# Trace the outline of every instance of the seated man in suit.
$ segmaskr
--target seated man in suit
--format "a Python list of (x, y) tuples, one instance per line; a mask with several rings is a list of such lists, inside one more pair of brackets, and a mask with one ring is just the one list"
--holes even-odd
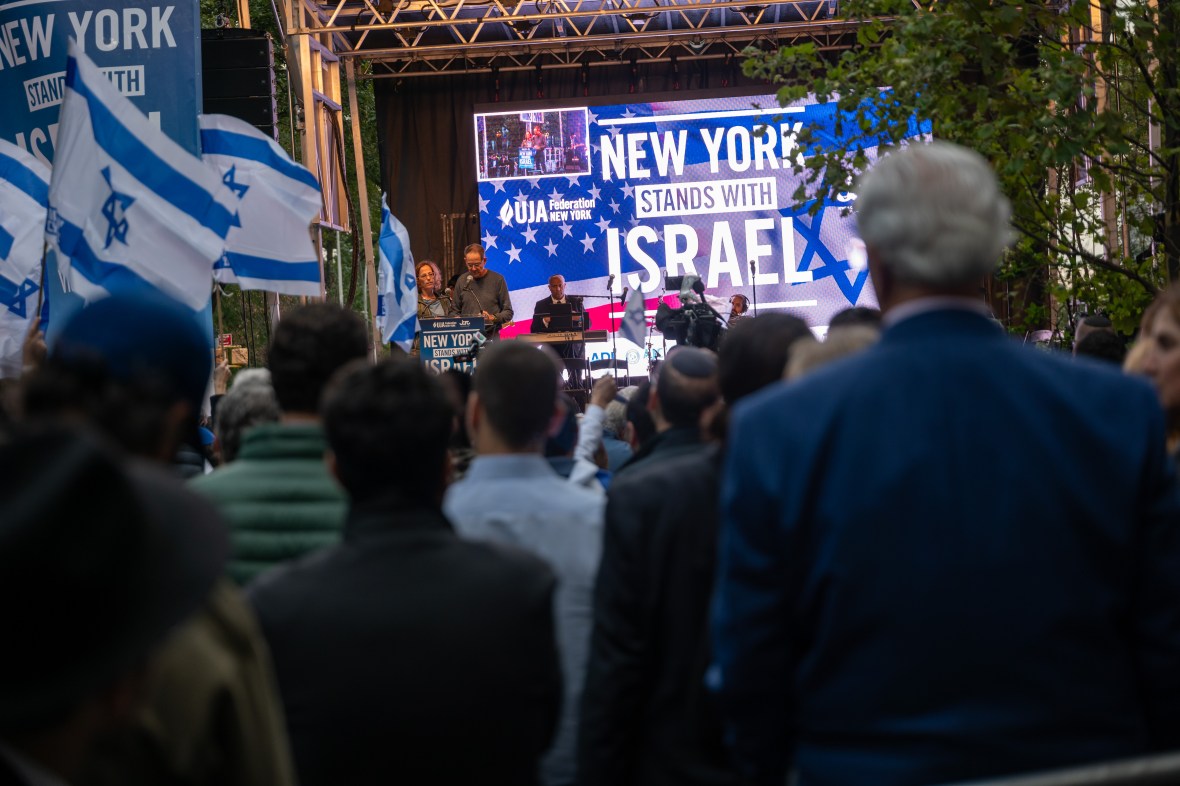
[(789, 768), (800, 786), (822, 783), (888, 786), (982, 779), (1180, 748), (1180, 491), (1165, 449), (1165, 418), (1145, 381), (1017, 345), (992, 320), (977, 283), (994, 270), (1012, 234), (1009, 203), (987, 161), (971, 150), (939, 142), (910, 145), (879, 161), (858, 186), (857, 217), (885, 326), (878, 344), (805, 377), (755, 394), (736, 408), (722, 486), (718, 564), (713, 613), (714, 666), (709, 681), (718, 690), (736, 763), (749, 784), (782, 784)]
[[(556, 274), (549, 278), (548, 285), (551, 295), (538, 301), (534, 308), (534, 313), (531, 325), (531, 332), (536, 333), (571, 331), (582, 331), (586, 329), (583, 304), (581, 298), (574, 296), (566, 297), (565, 292), (565, 280), (563, 276)], [(570, 374), (571, 387), (580, 387), (585, 370), (585, 344), (579, 341), (552, 345), (559, 355), (563, 359)]]
[(536, 303), (531, 324), (531, 332), (536, 333), (553, 332), (585, 329), (580, 320), (574, 318), (574, 314), (581, 315), (583, 308), (581, 298), (565, 296), (565, 278), (558, 273), (549, 278), (548, 285), (551, 295), (540, 300)]

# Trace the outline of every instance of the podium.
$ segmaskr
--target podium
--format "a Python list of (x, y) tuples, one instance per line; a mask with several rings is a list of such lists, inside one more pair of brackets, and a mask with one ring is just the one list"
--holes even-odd
[(451, 369), (456, 369), (469, 374), (474, 372), (477, 360), (470, 354), (478, 343), (476, 334), (482, 334), (485, 320), (481, 317), (448, 317), (443, 318), (420, 320), (419, 359), (429, 369), (437, 373), (442, 373)]
[(550, 174), (564, 171), (565, 156), (563, 148), (548, 147), (543, 150), (543, 166), (545, 173)]

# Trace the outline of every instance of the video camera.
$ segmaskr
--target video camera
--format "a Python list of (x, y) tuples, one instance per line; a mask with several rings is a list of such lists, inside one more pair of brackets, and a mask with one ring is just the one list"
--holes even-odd
[[(721, 318), (713, 308), (704, 301), (705, 286), (697, 275), (667, 277), (665, 281), (665, 291), (678, 290), (682, 306), (674, 309), (661, 301), (655, 316), (655, 327), (667, 337), (681, 344), (709, 349), (716, 352), (723, 331)], [(693, 293), (699, 298), (699, 302), (693, 302)]]

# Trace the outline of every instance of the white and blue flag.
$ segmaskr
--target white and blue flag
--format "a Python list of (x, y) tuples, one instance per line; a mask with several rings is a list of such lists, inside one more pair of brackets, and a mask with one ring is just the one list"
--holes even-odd
[(47, 209), (51, 170), (21, 148), (0, 139), (0, 378), (20, 376), (21, 371), (23, 342), (37, 316), (38, 293), (41, 287), (44, 235), (43, 230)]
[(224, 283), (237, 283), (242, 289), (267, 291), (296, 296), (319, 296), (321, 292), (321, 269), (308, 227), (322, 209), (321, 189), (312, 172), (291, 159), (278, 143), (244, 121), (224, 115), (208, 114), (200, 118), (202, 157), (219, 172), (223, 183), (237, 196), (240, 225), (232, 228), (226, 240), (225, 254), (214, 266), (214, 279)]
[(379, 253), (377, 313), (376, 321), (383, 341), (396, 343), (404, 350), (409, 351), (417, 328), (417, 292), (416, 277), (408, 232), (404, 226), (389, 212), (384, 194), (382, 200), (382, 222), (379, 240)]
[(212, 264), (222, 256), (225, 238), (236, 221), (237, 197), (223, 184), (217, 172), (171, 140), (111, 84), (108, 79), (71, 39), (68, 46), (65, 86), (45, 230), (46, 239), (62, 259), (63, 284), (86, 300), (95, 300), (115, 290), (157, 289), (197, 311), (210, 302)]
[(644, 347), (646, 329), (645, 312), (645, 302), (643, 294), (639, 289), (631, 290), (630, 296), (626, 299), (624, 315), (619, 328), (620, 335), (641, 347)]

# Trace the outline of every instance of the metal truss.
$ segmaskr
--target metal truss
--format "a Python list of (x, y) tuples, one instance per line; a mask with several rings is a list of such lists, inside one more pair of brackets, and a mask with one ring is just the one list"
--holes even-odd
[(449, 50), (415, 50), (409, 58), (383, 59), (373, 62), (372, 78), (405, 77), (459, 72), (470, 73), (508, 72), (540, 69), (587, 68), (622, 64), (689, 63), (697, 61), (742, 59), (744, 50), (750, 46), (779, 46), (810, 41), (823, 50), (841, 49), (852, 45), (854, 31), (846, 25), (833, 25), (823, 30), (801, 31), (789, 28), (762, 29), (756, 32), (742, 31), (712, 32), (697, 39), (675, 34), (658, 33), (652, 36), (629, 36), (625, 39), (584, 40), (578, 48), (549, 42), (537, 42), (524, 45), (494, 45), (457, 54)]
[(422, 76), (458, 72), (585, 67), (624, 62), (682, 62), (731, 58), (749, 45), (774, 46), (810, 40), (823, 50), (849, 46), (857, 23), (837, 18), (837, 0), (330, 0), (286, 0), (301, 5), (303, 25), (286, 30), (287, 35), (315, 36), (342, 58), (361, 58), (374, 62), (373, 76)]

